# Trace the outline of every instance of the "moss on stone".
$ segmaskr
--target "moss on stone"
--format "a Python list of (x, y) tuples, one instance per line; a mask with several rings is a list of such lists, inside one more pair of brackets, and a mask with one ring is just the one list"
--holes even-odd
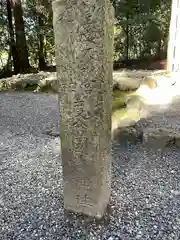
[(119, 120), (126, 116), (127, 114), (127, 109), (125, 108), (119, 108), (121, 109), (116, 109), (112, 114), (112, 122), (118, 120)]
[(123, 91), (115, 90), (117, 91), (113, 91), (112, 95), (113, 99), (112, 106), (112, 112), (114, 113), (116, 110), (124, 108), (126, 105), (127, 100), (129, 96), (134, 94), (135, 92), (136, 91), (132, 91), (126, 92), (128, 91)]

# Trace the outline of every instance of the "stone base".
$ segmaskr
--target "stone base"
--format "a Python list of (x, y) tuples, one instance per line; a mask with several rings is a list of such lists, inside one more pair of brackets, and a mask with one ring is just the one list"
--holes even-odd
[(64, 207), (66, 210), (86, 215), (90, 217), (94, 217), (100, 219), (102, 218), (105, 212), (110, 199), (111, 191), (111, 175), (110, 170), (103, 173), (103, 168), (101, 173), (100, 171), (99, 174), (99, 179), (95, 179), (95, 176), (90, 177), (90, 176), (81, 180), (70, 182), (65, 181), (64, 186)]
[(64, 209), (67, 211), (82, 214), (88, 217), (95, 217), (97, 219), (101, 219), (104, 215), (105, 213), (110, 200), (110, 197), (106, 197), (108, 198), (104, 199), (95, 206), (88, 206), (84, 204), (85, 205), (76, 205), (75, 207), (74, 203), (72, 206), (66, 199), (64, 202)]

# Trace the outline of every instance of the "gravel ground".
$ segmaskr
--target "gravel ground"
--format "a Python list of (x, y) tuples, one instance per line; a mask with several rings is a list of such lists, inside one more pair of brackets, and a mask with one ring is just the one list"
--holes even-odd
[[(0, 100), (0, 213), (0, 239), (5, 240), (70, 240), (132, 240), (137, 239), (144, 240), (148, 239), (161, 240), (180, 240), (180, 150), (170, 149), (163, 152), (149, 150), (140, 145), (123, 147), (118, 145), (113, 145), (113, 172), (112, 197), (110, 205), (104, 219), (97, 221), (72, 214), (63, 214), (62, 187), (61, 183), (62, 175), (59, 141), (57, 136), (48, 135), (46, 129), (52, 129), (56, 133), (59, 127), (58, 120), (58, 107), (56, 95), (44, 94), (20, 93), (0, 93)], [(139, 126), (155, 126), (164, 125), (174, 127), (178, 130), (178, 122), (180, 118), (180, 110), (171, 107), (171, 112), (157, 114), (147, 120), (141, 120)]]

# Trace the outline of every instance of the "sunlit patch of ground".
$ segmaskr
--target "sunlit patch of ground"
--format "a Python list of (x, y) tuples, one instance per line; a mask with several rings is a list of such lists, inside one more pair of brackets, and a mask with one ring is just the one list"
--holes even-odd
[[(176, 97), (180, 96), (180, 73), (172, 73), (170, 78), (163, 75), (158, 76), (156, 80), (157, 80), (157, 88), (151, 88), (147, 85), (142, 84), (138, 90), (129, 92), (125, 92), (117, 91), (113, 93), (113, 98), (112, 111), (113, 109), (112, 118), (112, 131), (120, 127), (120, 128), (129, 126), (140, 120), (143, 117), (148, 117), (149, 115), (148, 111), (138, 106), (138, 102), (143, 102), (144, 106), (153, 105), (161, 105), (162, 108), (165, 109), (170, 107), (172, 102), (176, 99)], [(131, 98), (133, 101), (133, 96), (136, 96), (134, 105), (132, 102), (130, 108), (125, 107), (127, 100)], [(141, 115), (144, 110), (143, 116)]]
[(138, 113), (137, 109), (128, 109), (126, 106), (127, 100), (137, 92), (135, 91), (114, 91), (113, 93), (112, 112), (112, 131), (117, 128), (119, 127), (119, 125), (124, 127), (130, 125), (132, 121), (135, 121), (140, 119), (137, 117)]
[(144, 100), (145, 103), (151, 105), (160, 105), (158, 104), (169, 106), (167, 105), (171, 104), (175, 97), (180, 96), (180, 83), (178, 83), (180, 75), (177, 72), (176, 74), (172, 74), (172, 76), (171, 78), (167, 78), (164, 76), (160, 76), (158, 80), (157, 78), (157, 82), (159, 86), (156, 88), (151, 89), (146, 86), (141, 86), (136, 92), (137, 95), (141, 96)]

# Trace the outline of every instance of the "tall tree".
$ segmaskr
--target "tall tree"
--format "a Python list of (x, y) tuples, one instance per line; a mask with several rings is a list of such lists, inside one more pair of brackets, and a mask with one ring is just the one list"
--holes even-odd
[[(29, 19), (27, 22), (26, 20), (26, 25), (29, 29), (28, 22), (29, 20), (31, 21), (34, 26), (33, 30), (33, 34), (31, 34), (32, 33), (32, 25), (31, 28), (31, 33), (28, 30), (28, 43), (30, 43), (30, 45), (34, 45), (32, 49), (37, 49), (34, 52), (36, 56), (36, 64), (38, 64), (39, 69), (42, 70), (46, 69), (48, 64), (48, 57), (53, 54), (51, 53), (49, 47), (46, 45), (54, 46), (54, 42), (50, 40), (53, 38), (52, 14), (52, 11), (51, 2), (40, 0), (28, 0), (26, 4), (25, 13), (26, 19)], [(32, 52), (31, 49), (29, 52), (31, 57)], [(48, 55), (46, 50), (48, 47)], [(32, 39), (29, 41), (30, 37)], [(29, 36), (29, 32), (30, 34), (31, 36)]]
[(133, 58), (160, 58), (165, 57), (167, 48), (167, 34), (169, 26), (169, 18), (170, 0), (130, 0), (113, 0), (113, 4), (114, 4), (117, 22), (116, 23), (115, 48), (115, 53), (116, 61), (119, 54), (119, 59), (126, 60), (129, 58), (129, 60)]
[(47, 0), (40, 0), (36, 1), (36, 10), (38, 19), (39, 33), (38, 31), (39, 47), (38, 55), (39, 57), (39, 69), (42, 70), (46, 69), (47, 65), (46, 66), (46, 62), (45, 39), (45, 33), (44, 28), (48, 23), (49, 28), (52, 28), (53, 30), (52, 19), (52, 12), (51, 1)]
[(1, 0), (0, 3), (0, 68), (1, 66), (0, 73), (0, 78), (2, 77), (11, 76), (12, 74), (11, 54), (11, 51), (9, 41), (9, 31), (7, 21), (7, 2)]
[(23, 14), (23, 12), (21, 0), (12, 0), (12, 5), (14, 17), (15, 28), (16, 44), (17, 56), (17, 60), (16, 71), (21, 73), (26, 72), (28, 71), (30, 67), (29, 62), (28, 56), (28, 52), (26, 40), (24, 23)]
[(38, 54), (39, 62), (39, 69), (42, 70), (46, 69), (45, 53), (44, 42), (44, 35), (42, 30), (44, 22), (43, 21), (43, 16), (42, 18), (41, 14), (39, 14), (38, 19), (39, 30), (38, 34), (39, 44)]
[(12, 55), (13, 60), (14, 72), (17, 73), (18, 73), (17, 57), (16, 44), (14, 37), (14, 31), (12, 17), (11, 0), (7, 0), (7, 14), (8, 20), (9, 34), (10, 42), (9, 40), (10, 44), (10, 51), (11, 51), (10, 55)]

